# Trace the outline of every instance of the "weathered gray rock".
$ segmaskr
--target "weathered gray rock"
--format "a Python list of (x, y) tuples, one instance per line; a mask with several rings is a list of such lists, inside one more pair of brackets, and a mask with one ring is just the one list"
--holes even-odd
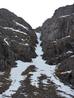
[[(68, 68), (68, 64), (65, 65), (66, 62), (69, 62), (69, 63), (70, 69), (68, 70), (72, 70), (73, 73), (74, 67), (70, 67), (73, 66), (73, 60), (69, 59), (71, 60), (68, 59), (74, 54), (74, 5), (68, 5), (70, 6), (62, 7), (56, 10), (52, 18), (46, 20), (43, 24), (41, 29), (42, 31), (42, 36), (41, 36), (43, 51), (44, 51), (43, 58), (46, 59), (47, 63), (51, 64), (51, 65), (55, 64), (59, 64), (59, 63), (62, 65), (57, 69), (59, 70), (61, 66), (61, 69), (61, 70), (66, 67), (67, 68)], [(65, 79), (69, 76), (66, 77), (65, 75), (66, 78), (63, 80), (69, 82), (70, 83), (73, 85), (74, 85), (74, 79), (72, 78), (74, 78), (72, 75), (71, 79), (72, 81), (70, 82)], [(66, 71), (66, 70), (67, 69), (63, 70)], [(70, 62), (68, 61), (72, 61)], [(63, 79), (63, 77), (61, 78)]]
[(14, 65), (15, 61), (15, 60), (30, 61), (32, 61), (30, 60), (34, 57), (36, 57), (35, 49), (36, 41), (37, 43), (36, 35), (34, 31), (30, 25), (23, 19), (17, 16), (13, 13), (6, 9), (0, 9), (0, 70), (2, 71), (9, 67), (11, 67), (11, 65)]
[(55, 18), (66, 15), (70, 15), (74, 13), (74, 3), (73, 5), (69, 5), (62, 7), (61, 7), (56, 10), (55, 11), (54, 16), (53, 14), (53, 18)]
[(68, 84), (68, 83), (72, 85), (73, 89), (74, 87), (74, 55), (71, 56), (62, 61), (60, 65), (57, 70), (57, 75), (64, 83)]

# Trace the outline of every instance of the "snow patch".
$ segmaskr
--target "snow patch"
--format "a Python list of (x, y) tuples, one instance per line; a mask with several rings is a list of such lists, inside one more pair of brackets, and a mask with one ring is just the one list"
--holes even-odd
[(59, 17), (60, 18), (64, 18), (72, 15), (64, 15)]
[[(9, 89), (2, 93), (2, 95), (0, 95), (0, 98), (7, 98), (11, 98), (11, 95), (15, 94), (18, 89), (21, 85), (20, 81), (25, 79), (26, 77), (27, 76), (23, 76), (21, 75), (23, 71), (27, 69), (27, 67), (31, 64), (29, 63), (25, 63), (21, 61), (17, 60), (19, 61), (16, 61), (17, 65), (18, 66), (11, 69), (10, 78), (8, 79), (12, 80), (12, 82), (9, 88)], [(6, 97), (6, 96), (7, 96), (8, 97)]]
[(4, 37), (4, 41), (9, 47), (9, 44), (6, 37), (5, 39)]
[(24, 39), (20, 39), (23, 41), (24, 41)]
[[(32, 60), (32, 61), (35, 66), (36, 68), (37, 66), (37, 70), (36, 71), (38, 72), (34, 72), (32, 73), (33, 75), (31, 77), (31, 84), (34, 86), (39, 87), (39, 82), (38, 77), (42, 76), (41, 75), (41, 74), (45, 74), (48, 78), (48, 80), (49, 78), (51, 82), (52, 81), (55, 85), (58, 92), (59, 95), (59, 91), (63, 93), (61, 95), (67, 98), (68, 98), (69, 95), (69, 98), (73, 98), (71, 97), (74, 96), (74, 90), (69, 87), (68, 85), (64, 85), (64, 82), (63, 84), (55, 74), (55, 70), (57, 66), (58, 65), (55, 65), (51, 66), (45, 63), (45, 60), (43, 60), (41, 55), (43, 54), (42, 47), (41, 49), (40, 43), (41, 45), (40, 37), (40, 33), (37, 34), (38, 40), (38, 44), (36, 48), (36, 52), (38, 56), (37, 58), (33, 59)], [(47, 84), (47, 81), (45, 81), (45, 84)], [(67, 36), (65, 37), (71, 37), (69, 36), (71, 35)], [(70, 73), (69, 71), (68, 73)]]
[(5, 72), (0, 72), (0, 75), (4, 75)]
[(29, 44), (27, 43), (25, 43), (25, 46), (29, 46)]
[[(46, 61), (42, 59), (42, 56), (41, 56), (43, 53), (42, 49), (40, 45), (41, 44), (40, 37), (40, 33), (37, 33), (38, 41), (37, 47), (36, 48), (36, 52), (38, 56), (37, 57), (32, 59), (32, 62), (27, 63), (29, 62), (27, 62), (17, 61), (17, 67), (13, 68), (12, 69), (10, 75), (11, 73), (10, 78), (12, 81), (11, 85), (8, 90), (7, 90), (1, 95), (0, 96), (0, 98), (3, 98), (1, 97), (3, 94), (3, 96), (7, 96), (5, 95), (9, 96), (13, 95), (18, 89), (21, 85), (20, 82), (20, 81), (25, 79), (27, 76), (22, 76), (21, 73), (27, 69), (30, 65), (35, 65), (36, 69), (37, 68), (35, 72), (29, 72), (30, 75), (31, 73), (30, 82), (31, 80), (31, 85), (36, 86), (38, 89), (39, 85), (39, 78), (41, 75), (42, 74), (43, 74), (47, 76), (47, 80), (45, 79), (42, 81), (43, 83), (48, 85), (48, 81), (47, 81), (48, 79), (55, 84), (56, 89), (58, 94), (67, 98), (73, 98), (74, 94), (74, 90), (69, 87), (68, 85), (64, 85), (64, 83), (62, 83), (56, 75), (55, 72), (57, 65), (53, 65), (53, 66), (46, 64)], [(68, 73), (70, 73), (69, 71)], [(7, 97), (3, 97), (5, 98)]]
[(20, 45), (29, 46), (29, 44), (27, 43), (19, 43)]
[(59, 73), (62, 75), (64, 74), (68, 74), (72, 73), (72, 70), (63, 72)]
[(8, 29), (13, 31), (18, 32), (22, 34), (26, 35), (28, 34), (19, 30), (17, 30), (13, 28), (7, 27), (3, 27), (3, 29)]
[(71, 55), (73, 56), (69, 56), (72, 58), (74, 58), (74, 55)]
[(62, 37), (62, 39), (70, 38), (71, 36), (69, 34), (68, 36)]
[(13, 20), (16, 24), (17, 25), (22, 27), (27, 30), (28, 30), (28, 27), (25, 26), (19, 23), (14, 20)]
[(65, 18), (69, 16), (74, 15), (74, 13), (73, 13), (69, 15), (65, 15), (58, 17), (61, 18)]
[(74, 51), (68, 51), (65, 53), (70, 54), (74, 53), (72, 52)]
[(19, 36), (16, 35), (15, 37), (17, 38)]

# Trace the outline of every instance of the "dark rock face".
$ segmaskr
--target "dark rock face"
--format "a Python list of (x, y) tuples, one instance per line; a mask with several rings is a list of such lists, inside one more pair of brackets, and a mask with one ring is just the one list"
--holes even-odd
[(70, 6), (70, 5), (64, 7), (60, 7), (60, 8), (56, 10), (53, 16), (53, 18), (55, 18), (65, 15), (72, 15), (70, 14), (74, 13), (74, 4)]
[(40, 26), (35, 29), (33, 30), (36, 32), (41, 32), (41, 26)]
[(21, 18), (17, 16), (13, 13), (6, 9), (0, 9), (0, 70), (2, 71), (11, 66), (12, 65), (14, 65), (15, 61), (15, 60), (30, 61), (32, 61), (30, 60), (34, 57), (36, 57), (35, 48), (36, 42), (37, 42), (36, 38), (36, 34), (35, 34), (33, 29), (32, 28), (26, 21)]
[(10, 66), (15, 64), (14, 60), (16, 59), (15, 56), (14, 52), (12, 51), (11, 50), (6, 44), (3, 39), (4, 38), (0, 37), (0, 69), (1, 71), (5, 70), (10, 67)]
[[(61, 69), (63, 71), (62, 69), (64, 69), (64, 71), (68, 71), (72, 70), (72, 72), (74, 72), (73, 61), (71, 58), (71, 57), (74, 53), (74, 5), (69, 5), (71, 6), (62, 7), (56, 10), (52, 18), (51, 19), (47, 19), (43, 24), (41, 29), (42, 31), (42, 35), (41, 37), (42, 41), (42, 45), (44, 53), (43, 58), (47, 60), (47, 64), (48, 63), (52, 65), (55, 64), (59, 64), (59, 62), (61, 66), (59, 66), (58, 70)], [(73, 85), (74, 85), (74, 81), (73, 77), (74, 78), (72, 74), (71, 81), (70, 83)], [(66, 79), (66, 77), (64, 80), (65, 83)], [(69, 78), (68, 74), (67, 77)], [(67, 65), (66, 63), (67, 61)], [(65, 68), (66, 66), (66, 70)], [(69, 82), (68, 80), (67, 82)]]
[(67, 84), (71, 84), (74, 89), (74, 55), (73, 55), (71, 56), (70, 57), (65, 59), (65, 61), (64, 59), (62, 63), (61, 61), (61, 63), (57, 70), (57, 74), (63, 82)]

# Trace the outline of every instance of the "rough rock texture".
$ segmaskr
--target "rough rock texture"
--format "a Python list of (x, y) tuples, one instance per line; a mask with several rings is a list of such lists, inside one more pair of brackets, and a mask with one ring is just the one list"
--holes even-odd
[(34, 30), (35, 32), (39, 32), (40, 34), (41, 30), (41, 26), (40, 26), (35, 29)]
[(70, 56), (72, 57), (67, 58), (61, 62), (61, 63), (57, 70), (57, 73), (56, 73), (59, 78), (60, 76), (60, 78), (63, 82), (67, 84), (71, 84), (73, 89), (74, 89), (74, 55)]
[(35, 49), (36, 41), (37, 43), (36, 36), (33, 29), (32, 28), (26, 21), (21, 18), (17, 16), (13, 13), (6, 9), (0, 9), (0, 70), (2, 71), (11, 66), (12, 65), (14, 65), (15, 61), (15, 60), (30, 61), (31, 61), (32, 58), (36, 56)]
[(55, 18), (65, 15), (72, 15), (70, 14), (74, 13), (74, 4), (72, 5), (66, 5), (68, 6), (58, 8), (55, 12), (53, 16), (53, 18)]
[[(50, 65), (56, 64), (61, 66), (58, 67), (59, 75), (58, 74), (59, 78), (61, 76), (60, 73), (61, 73), (60, 68), (63, 71), (71, 71), (70, 75), (69, 73), (65, 74), (65, 78), (63, 75), (62, 78), (63, 79), (65, 80), (63, 81), (71, 84), (74, 85), (74, 75), (73, 77), (74, 69), (74, 60), (73, 62), (74, 57), (72, 58), (71, 58), (74, 54), (74, 5), (68, 5), (70, 6), (62, 7), (56, 10), (52, 18), (48, 19), (43, 23), (42, 28), (42, 34), (41, 38), (42, 40), (42, 45), (44, 53), (43, 58), (46, 59), (47, 63), (52, 64)], [(70, 82), (68, 78), (68, 82), (67, 79), (67, 78), (71, 77), (70, 78)]]

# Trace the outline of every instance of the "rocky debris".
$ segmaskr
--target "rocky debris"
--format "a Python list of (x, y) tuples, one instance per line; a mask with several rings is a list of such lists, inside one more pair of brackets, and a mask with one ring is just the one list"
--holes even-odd
[(13, 13), (6, 9), (0, 9), (0, 71), (6, 70), (5, 69), (10, 67), (14, 65), (15, 64), (15, 60), (30, 61), (32, 61), (30, 60), (34, 57), (36, 57), (35, 48), (36, 42), (37, 44), (36, 35), (34, 31), (30, 25), (23, 19), (22, 18), (17, 16)]
[[(43, 48), (44, 54), (43, 53), (43, 58), (46, 59), (47, 63), (51, 65), (57, 64), (58, 66), (59, 64), (58, 71), (60, 71), (60, 69), (65, 72), (66, 71), (71, 71), (72, 69), (72, 74), (73, 74), (74, 70), (73, 64), (73, 60), (70, 57), (74, 55), (74, 5), (68, 5), (70, 6), (62, 7), (56, 10), (52, 18), (46, 20), (43, 24), (41, 29), (42, 31), (42, 37), (41, 35), (42, 44), (41, 44)], [(70, 77), (69, 74), (68, 75), (64, 77), (63, 74), (61, 79), (65, 82), (66, 80), (66, 82), (71, 84), (74, 85), (74, 81), (73, 77), (74, 79), (73, 75), (71, 77), (71, 82), (69, 82), (69, 79), (67, 82), (67, 78)]]

